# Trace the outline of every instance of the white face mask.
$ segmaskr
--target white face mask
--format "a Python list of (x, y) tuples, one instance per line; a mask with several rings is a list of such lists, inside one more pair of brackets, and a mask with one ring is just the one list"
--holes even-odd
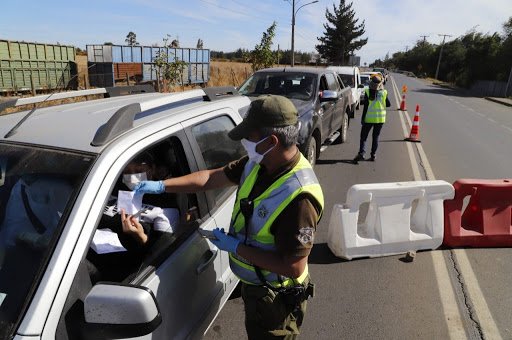
[(242, 139), (241, 142), (242, 146), (244, 147), (247, 152), (250, 161), (252, 161), (258, 164), (262, 161), (265, 155), (272, 150), (275, 146), (275, 145), (264, 153), (265, 154), (259, 154), (256, 150), (257, 145), (264, 141), (265, 140), (271, 136), (268, 136), (257, 142), (252, 142), (246, 139)]
[(122, 182), (132, 191), (139, 182), (147, 180), (147, 176), (146, 172), (142, 172), (144, 173), (127, 174), (123, 174), (123, 177)]

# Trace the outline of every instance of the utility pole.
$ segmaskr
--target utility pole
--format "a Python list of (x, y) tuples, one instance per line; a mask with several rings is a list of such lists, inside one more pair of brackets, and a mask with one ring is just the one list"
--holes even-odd
[(308, 5), (315, 4), (313, 3), (318, 3), (318, 0), (313, 1), (302, 5), (297, 8), (297, 10), (295, 10), (295, 0), (292, 0), (292, 28), (291, 47), (291, 67), (294, 67), (294, 34), (295, 20), (297, 12), (302, 8)]
[(295, 18), (295, 0), (292, 0), (292, 28), (291, 47), (291, 67), (294, 67), (294, 36)]
[(436, 81), (438, 79), (438, 75), (440, 66), (441, 59), (444, 46), (446, 36), (447, 37), (451, 37), (451, 35), (443, 34), (438, 34), (438, 36), (443, 36), (443, 40), (441, 46), (440, 52), (438, 60), (437, 68), (436, 69), (435, 77)]
[(405, 50), (407, 53), (408, 51), (408, 45), (406, 45)]
[(419, 36), (423, 38), (423, 45), (426, 41), (426, 37), (430, 37), (426, 35), (421, 35)]

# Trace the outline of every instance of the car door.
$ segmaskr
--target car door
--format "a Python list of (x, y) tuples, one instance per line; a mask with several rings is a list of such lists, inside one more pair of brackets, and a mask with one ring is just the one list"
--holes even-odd
[[(204, 193), (193, 194), (197, 200), (197, 206), (190, 204), (191, 209), (185, 218), (189, 219), (189, 223), (184, 223), (182, 233), (171, 245), (174, 249), (167, 259), (145, 277), (144, 273), (137, 283), (151, 289), (155, 295), (161, 311), (163, 319), (162, 325), (152, 334), (152, 339), (185, 339), (206, 330), (212, 319), (212, 311), (216, 310), (220, 303), (224, 287), (220, 274), (224, 271), (219, 250), (196, 231), (197, 228), (212, 230), (216, 227), (215, 221), (209, 213)], [(182, 148), (180, 157), (176, 160), (182, 168), (187, 163), (190, 171), (197, 171), (196, 159), (184, 132), (175, 135), (179, 140)]]
[[(330, 102), (328, 107), (329, 108), (328, 112), (324, 114), (324, 118), (325, 122), (326, 130), (324, 130), (325, 134), (324, 138), (328, 137), (335, 131), (339, 129), (341, 122), (340, 115), (337, 113), (339, 105), (339, 100)], [(326, 73), (325, 78), (327, 82), (328, 90), (334, 91), (340, 94), (340, 89), (339, 84), (336, 78), (334, 73)]]
[[(246, 153), (240, 142), (231, 140), (227, 134), (238, 123), (237, 119), (238, 114), (228, 109), (219, 112), (219, 115), (208, 120), (194, 125), (187, 129), (187, 133), (196, 152), (201, 154), (198, 164), (200, 169), (213, 169), (222, 167), (230, 162), (238, 159), (245, 155)], [(207, 192), (208, 204), (211, 213), (219, 228), (223, 228), (228, 231), (235, 199), (237, 185), (226, 188)], [(228, 298), (231, 291), (235, 288), (237, 281), (229, 268), (229, 258), (227, 252), (221, 252), (220, 256), (223, 265), (222, 280), (225, 285), (225, 294), (224, 299)]]
[[(222, 267), (219, 250), (197, 232), (198, 227), (211, 230), (217, 225), (209, 213), (204, 192), (186, 196), (186, 206), (191, 209), (185, 212), (177, 229), (165, 236), (158, 239), (145, 254), (142, 263), (118, 285), (133, 284), (149, 288), (155, 296), (163, 321), (154, 332), (139, 338), (144, 339), (188, 339), (194, 331), (206, 328), (211, 321), (207, 319), (211, 311), (217, 309), (223, 292), (223, 285), (218, 276), (222, 271)], [(63, 286), (59, 295), (65, 294), (63, 306), (52, 308), (49, 320), (59, 320), (56, 329), (46, 326), (44, 339), (55, 338), (55, 333), (59, 339), (70, 339), (87, 338), (87, 325), (83, 325), (83, 302), (86, 295), (95, 283), (89, 270), (91, 266), (102, 269), (89, 255), (92, 251), (89, 242), (102, 220), (98, 215), (104, 214), (104, 204), (109, 201), (106, 191), (114, 189), (122, 174), (121, 170), (128, 164), (128, 157), (132, 158), (165, 142), (173, 152), (173, 157), (169, 157), (174, 174), (183, 175), (197, 170), (197, 163), (181, 124), (177, 124), (178, 129), (168, 127), (169, 133), (159, 132), (151, 135), (124, 150), (122, 158), (116, 161), (107, 175), (103, 174), (105, 180), (100, 189), (102, 194), (96, 198), (85, 223), (79, 240), (80, 248), (85, 249), (87, 256), (82, 253), (74, 253), (71, 261), (80, 260), (79, 269), (69, 267), (69, 274), (74, 279), (68, 291)], [(127, 264), (121, 258), (111, 263), (114, 269)]]

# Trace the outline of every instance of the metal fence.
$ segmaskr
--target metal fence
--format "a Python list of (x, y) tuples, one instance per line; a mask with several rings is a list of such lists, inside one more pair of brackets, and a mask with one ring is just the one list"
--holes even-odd
[(507, 90), (507, 82), (499, 81), (491, 81), (479, 80), (474, 83), (471, 88), (470, 91), (472, 95), (482, 97), (505, 97), (512, 96), (512, 86), (509, 85)]
[(75, 48), (71, 46), (56, 45), (5, 40), (0, 40), (0, 91), (9, 92), (63, 88), (76, 88), (76, 78), (77, 70), (75, 62)]
[[(207, 83), (209, 79), (210, 53), (210, 49), (180, 48), (169, 48), (150, 46), (94, 45), (87, 45), (87, 52), (89, 72), (89, 81), (92, 86), (115, 86), (116, 81), (123, 79), (130, 79), (146, 81), (157, 80), (157, 74), (154, 62), (155, 58), (162, 53), (166, 53), (169, 63), (178, 60), (187, 63), (187, 67), (182, 74), (181, 82), (184, 84), (200, 84)], [(127, 64), (139, 64), (131, 66)], [(139, 71), (130, 71), (135, 69)]]

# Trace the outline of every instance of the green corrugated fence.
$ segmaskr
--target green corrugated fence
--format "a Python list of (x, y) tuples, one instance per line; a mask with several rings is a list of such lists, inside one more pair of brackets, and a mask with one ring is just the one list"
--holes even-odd
[(0, 40), (0, 91), (6, 92), (25, 91), (32, 90), (31, 77), (35, 89), (45, 89), (76, 88), (76, 77), (75, 48), (71, 46), (54, 45), (3, 40)]

